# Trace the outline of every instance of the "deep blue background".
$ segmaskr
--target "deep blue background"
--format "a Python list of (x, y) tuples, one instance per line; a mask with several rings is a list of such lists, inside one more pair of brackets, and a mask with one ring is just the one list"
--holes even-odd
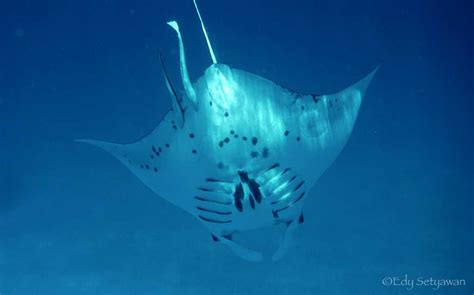
[[(179, 83), (177, 40), (165, 21), (176, 19), (181, 25), (192, 80), (197, 79), (211, 62), (191, 0), (155, 1), (119, 1), (1, 0), (0, 5), (0, 294), (5, 295), (28, 294), (431, 294), (471, 294), (474, 290), (474, 250), (473, 95), (473, 2), (420, 0), (382, 1), (277, 1), (273, 0), (199, 1), (219, 61), (263, 76), (301, 92), (329, 93), (342, 89), (382, 64), (365, 98), (356, 127), (345, 150), (315, 186), (305, 205), (306, 224), (298, 231), (292, 250), (281, 262), (253, 264), (240, 260), (223, 247), (212, 243), (209, 234), (195, 219), (154, 195), (113, 158), (97, 149), (73, 143), (73, 138), (94, 138), (127, 143), (151, 131), (171, 106), (157, 59), (157, 47), (162, 49), (173, 79)], [(446, 287), (436, 292), (425, 286), (408, 292), (405, 288), (382, 286), (382, 277), (404, 276), (465, 279), (468, 285), (462, 288)], [(275, 248), (279, 232), (275, 230), (249, 234), (264, 248)]]

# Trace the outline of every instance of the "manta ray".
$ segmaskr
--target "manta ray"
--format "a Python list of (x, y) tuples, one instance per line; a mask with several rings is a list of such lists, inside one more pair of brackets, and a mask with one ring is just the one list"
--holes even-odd
[(170, 94), (172, 107), (152, 132), (136, 142), (125, 144), (83, 139), (77, 141), (94, 145), (112, 154), (156, 194), (192, 215), (208, 229), (214, 241), (228, 246), (235, 254), (249, 261), (259, 261), (263, 259), (262, 254), (240, 244), (233, 239), (233, 234), (270, 226), (283, 225), (285, 229), (281, 243), (271, 259), (279, 260), (288, 249), (292, 234), (298, 226), (304, 222), (302, 210), (310, 188), (340, 153), (352, 132), (363, 97), (376, 69), (360, 81), (335, 94), (322, 95), (298, 93), (259, 76), (218, 62), (211, 45), (198, 7), (195, 0), (195, 6), (213, 63), (207, 68), (202, 76), (193, 83), (188, 74), (183, 41), (178, 24), (175, 20), (167, 23), (177, 34), (179, 49), (180, 71), (184, 92), (179, 92), (171, 82), (161, 54), (160, 59), (165, 82)]

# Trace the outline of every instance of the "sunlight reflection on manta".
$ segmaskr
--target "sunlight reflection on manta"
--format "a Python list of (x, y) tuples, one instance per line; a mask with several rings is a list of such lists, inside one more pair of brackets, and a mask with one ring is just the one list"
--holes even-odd
[(306, 197), (306, 193), (341, 151), (352, 131), (364, 93), (376, 70), (360, 81), (339, 93), (328, 95), (302, 95), (284, 88), (267, 79), (217, 62), (198, 8), (194, 3), (210, 52), (213, 63), (195, 83), (191, 83), (186, 66), (184, 47), (178, 24), (175, 20), (168, 23), (177, 33), (180, 53), (180, 69), (184, 90), (183, 98), (179, 96), (169, 78), (160, 53), (161, 63), (166, 84), (172, 99), (172, 108), (151, 134), (132, 144), (118, 144), (92, 140), (77, 140), (100, 147), (113, 155), (123, 163), (140, 179), (157, 194), (196, 217), (211, 233), (214, 241), (225, 244), (237, 255), (247, 260), (262, 261), (262, 255), (235, 242), (231, 237), (235, 233), (283, 223), (287, 227), (281, 243), (272, 260), (280, 259), (287, 250), (294, 230), (304, 221), (302, 209)]

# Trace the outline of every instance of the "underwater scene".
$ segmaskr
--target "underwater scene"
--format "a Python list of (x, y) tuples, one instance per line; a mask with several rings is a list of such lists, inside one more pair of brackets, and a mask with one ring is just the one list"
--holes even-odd
[(473, 66), (474, 6), (472, 1), (386, 0), (253, 0), (225, 1), (207, 0), (139, 1), (1, 0), (0, 11), (0, 295), (105, 294), (213, 295), (400, 294), (474, 294), (474, 197)]

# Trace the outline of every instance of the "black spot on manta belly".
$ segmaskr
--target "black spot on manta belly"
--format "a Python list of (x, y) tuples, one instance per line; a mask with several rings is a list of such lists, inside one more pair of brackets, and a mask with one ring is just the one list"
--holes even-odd
[(244, 171), (238, 171), (239, 179), (240, 177), (241, 182), (246, 183), (249, 181), (248, 173)]
[(262, 156), (263, 158), (267, 158), (269, 155), (269, 150), (266, 146), (262, 151)]
[(248, 184), (249, 188), (249, 189), (257, 202), (258, 203), (260, 203), (262, 200), (262, 195), (259, 188), (261, 186), (253, 179), (251, 179)]
[(252, 137), (252, 144), (255, 145), (258, 143), (258, 139), (256, 137)]
[(236, 185), (235, 191), (233, 195), (234, 197), (234, 204), (238, 211), (242, 213), (243, 209), (242, 201), (244, 197), (244, 192), (243, 187), (241, 183), (237, 184), (239, 185)]
[(250, 155), (251, 155), (252, 158), (257, 158), (259, 154), (257, 151), (252, 151)]

